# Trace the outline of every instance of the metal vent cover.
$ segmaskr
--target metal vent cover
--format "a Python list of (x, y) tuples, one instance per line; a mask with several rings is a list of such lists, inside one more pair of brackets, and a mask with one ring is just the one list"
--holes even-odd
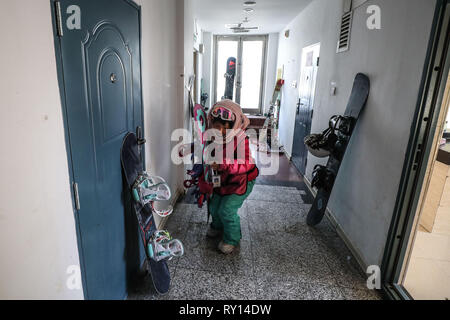
[(353, 15), (353, 11), (349, 11), (351, 12), (344, 13), (342, 17), (339, 38), (337, 48), (337, 53), (348, 51), (350, 46), (350, 39), (352, 24)]

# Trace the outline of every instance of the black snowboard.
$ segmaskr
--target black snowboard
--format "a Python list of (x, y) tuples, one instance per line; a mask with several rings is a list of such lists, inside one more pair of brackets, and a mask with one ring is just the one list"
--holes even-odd
[(343, 121), (336, 131), (337, 140), (333, 147), (326, 167), (317, 166), (317, 178), (313, 180), (313, 186), (318, 187), (318, 192), (307, 217), (307, 224), (311, 226), (315, 226), (321, 222), (324, 216), (332, 190), (348, 145), (360, 114), (366, 104), (370, 90), (370, 80), (366, 75), (359, 73), (356, 76), (348, 105), (344, 115), (345, 121)]
[(226, 99), (233, 100), (234, 90), (234, 85), (236, 73), (236, 58), (232, 57), (230, 57), (227, 61), (227, 70), (225, 76), (226, 80), (224, 97), (221, 99)]
[[(155, 223), (152, 209), (150, 203), (143, 207), (141, 204), (132, 199), (132, 206), (138, 220), (140, 232), (146, 254), (148, 268), (152, 278), (155, 289), (160, 294), (165, 294), (169, 292), (171, 280), (170, 273), (166, 261), (157, 262), (149, 257), (147, 246), (150, 238), (157, 229)], [(125, 191), (131, 195), (133, 185), (138, 175), (144, 171), (144, 169), (141, 152), (141, 147), (146, 141), (142, 139), (138, 139), (134, 133), (128, 133), (124, 139), (121, 151), (121, 160), (123, 173), (126, 180), (127, 190)]]

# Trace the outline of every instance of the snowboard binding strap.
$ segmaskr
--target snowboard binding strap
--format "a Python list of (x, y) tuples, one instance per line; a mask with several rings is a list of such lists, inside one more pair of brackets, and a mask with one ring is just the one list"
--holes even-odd
[(330, 128), (334, 133), (337, 131), (342, 134), (347, 136), (351, 133), (354, 120), (355, 119), (351, 117), (341, 116), (333, 116), (330, 120)]
[(307, 136), (304, 140), (304, 142), (311, 154), (319, 158), (325, 158), (330, 156), (333, 152), (339, 139), (338, 135), (346, 137), (350, 135), (354, 121), (352, 117), (337, 116), (333, 116), (329, 122), (329, 126), (323, 133), (319, 134), (314, 134)]
[(151, 237), (147, 245), (147, 252), (150, 258), (158, 262), (164, 260), (171, 260), (175, 257), (180, 257), (184, 255), (184, 247), (181, 241), (176, 239), (173, 239), (167, 231), (162, 230), (160, 231), (156, 231)]
[(330, 192), (333, 185), (334, 185), (334, 181), (336, 176), (334, 172), (331, 171), (331, 170), (324, 166), (318, 165), (316, 165), (313, 172), (313, 178), (311, 183), (312, 187), (314, 187), (320, 189), (324, 189)]
[(171, 206), (164, 210), (159, 210), (154, 207), (154, 202), (159, 201), (166, 201), (170, 200), (171, 196), (171, 192), (169, 187), (163, 178), (150, 176), (146, 172), (139, 174), (132, 188), (132, 194), (135, 201), (139, 203), (144, 207), (148, 204), (151, 204), (152, 211), (162, 218), (168, 217), (173, 211), (173, 207)]
[(139, 202), (144, 206), (149, 203), (155, 201), (168, 201), (171, 197), (171, 192), (169, 187), (163, 178), (159, 177), (151, 177), (146, 172), (139, 174), (133, 186), (133, 196), (135, 201)]
[(169, 207), (167, 209), (163, 210), (159, 210), (155, 208), (154, 203), (154, 202), (151, 203), (152, 209), (152, 211), (158, 215), (159, 216), (163, 218), (165, 218), (169, 216), (173, 213), (173, 208), (170, 204)]

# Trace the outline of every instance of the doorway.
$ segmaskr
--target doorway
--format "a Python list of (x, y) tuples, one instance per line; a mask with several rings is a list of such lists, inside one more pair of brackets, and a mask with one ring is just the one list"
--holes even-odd
[(215, 102), (227, 98), (241, 105), (245, 113), (252, 114), (260, 114), (263, 106), (264, 86), (266, 59), (267, 36), (215, 36), (214, 46), (215, 84)]
[(437, 2), (434, 24), (416, 114), (413, 125), (395, 209), (383, 260), (382, 269), (383, 290), (389, 298), (393, 299), (446, 300), (450, 299), (450, 258), (448, 254), (450, 250), (449, 241), (450, 237), (449, 184), (450, 163), (446, 156), (448, 134), (444, 133), (450, 98), (450, 54), (449, 50), (450, 32), (450, 0), (441, 0)]
[(313, 116), (314, 102), (318, 69), (319, 67), (320, 43), (303, 48), (302, 52), (301, 67), (300, 75), (301, 74), (298, 88), (299, 98), (296, 108), (295, 126), (292, 159), (293, 163), (302, 175), (306, 175), (306, 170), (308, 154), (308, 150), (305, 145), (304, 142), (305, 137), (311, 133), (311, 128)]
[(120, 156), (122, 142), (127, 132), (132, 132), (143, 125), (141, 89), (141, 77), (140, 8), (129, 0), (78, 0), (75, 6), (71, 0), (51, 1), (55, 31), (55, 46), (66, 133), (66, 140), (74, 202), (74, 212), (76, 221), (84, 294), (86, 299), (122, 299), (126, 296), (128, 275), (140, 267), (139, 241), (135, 217), (125, 213), (125, 204)]
[(421, 192), (421, 199), (416, 213), (417, 217), (411, 236), (411, 244), (407, 251), (407, 257), (401, 279), (402, 284), (413, 298), (420, 300), (450, 300), (450, 294), (450, 138), (448, 125), (450, 96), (450, 73), (446, 83), (446, 89), (436, 132), (433, 141), (433, 148), (428, 162), (428, 166)]

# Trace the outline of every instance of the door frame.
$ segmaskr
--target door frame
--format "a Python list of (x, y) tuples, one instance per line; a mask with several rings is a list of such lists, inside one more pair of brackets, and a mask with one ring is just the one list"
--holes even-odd
[[(303, 75), (304, 70), (303, 67), (303, 59), (306, 53), (312, 49), (318, 47), (318, 55), (315, 67), (316, 70), (314, 76), (311, 100), (310, 106), (311, 108), (310, 116), (311, 122), (311, 128), (312, 126), (312, 121), (313, 121), (316, 97), (318, 77), (320, 65), (320, 56), (322, 45), (321, 41), (313, 44), (303, 47), (301, 51), (300, 66), (299, 78), (297, 82), (298, 86), (297, 90), (298, 96), (296, 107), (296, 114), (294, 120), (294, 139), (292, 147), (292, 154), (291, 158), (294, 158), (294, 148), (296, 144), (295, 137), (296, 130), (297, 126), (297, 117), (298, 111), (301, 105), (301, 91)], [(305, 148), (306, 153), (304, 162), (305, 172), (301, 172), (301, 169), (297, 167), (294, 160), (293, 163), (296, 168), (302, 175), (306, 175), (306, 171), (308, 162), (308, 151), (306, 147)], [(312, 132), (310, 127), (309, 134)]]
[[(218, 101), (217, 93), (218, 69), (218, 41), (238, 41), (238, 49), (236, 71), (236, 84), (241, 81), (242, 75), (242, 50), (243, 46), (242, 45), (243, 41), (263, 41), (263, 51), (261, 79), (260, 101), (258, 109), (247, 109), (243, 108), (243, 113), (254, 114), (260, 114), (263, 109), (265, 92), (266, 90), (264, 84), (266, 80), (266, 70), (268, 54), (267, 52), (268, 44), (268, 35), (214, 35), (213, 52), (214, 50), (213, 61), (213, 77), (214, 81), (212, 85), (214, 94), (214, 102)], [(236, 90), (236, 100), (240, 102), (240, 90)]]
[(444, 97), (445, 85), (450, 67), (449, 35), (450, 29), (450, 0), (437, 0), (430, 40), (415, 114), (411, 129), (411, 134), (406, 155), (395, 207), (382, 262), (382, 290), (388, 298), (398, 300), (409, 300), (414, 299), (400, 282), (411, 241), (411, 237), (417, 217), (420, 198), (426, 174), (427, 165), (433, 149), (433, 141)]
[[(75, 204), (75, 197), (73, 185), (75, 181), (74, 174), (71, 143), (69, 131), (68, 113), (66, 99), (64, 72), (60, 37), (57, 31), (58, 30), (57, 19), (56, 4), (59, 0), (49, 0), (50, 5), (54, 43), (56, 63), (58, 85), (60, 94), (62, 111), (65, 140), (68, 166), (69, 180), (70, 189), (72, 200), (72, 208), (75, 221), (77, 240), (77, 244), (79, 256), (82, 285), (83, 289), (84, 299), (89, 299), (89, 295), (85, 271), (86, 269), (84, 255), (83, 257), (81, 230), (79, 218)], [(140, 81), (142, 87), (142, 19), (141, 6), (137, 4), (132, 0), (121, 0), (130, 5), (138, 11), (139, 28), (140, 56), (139, 62), (141, 69)], [(141, 104), (142, 122), (144, 123), (145, 119), (144, 114), (143, 95), (143, 91), (141, 88), (140, 100), (141, 98)], [(146, 170), (145, 151), (145, 146), (144, 146), (143, 158), (144, 170)], [(143, 135), (145, 138), (145, 125), (143, 125), (142, 130)]]

